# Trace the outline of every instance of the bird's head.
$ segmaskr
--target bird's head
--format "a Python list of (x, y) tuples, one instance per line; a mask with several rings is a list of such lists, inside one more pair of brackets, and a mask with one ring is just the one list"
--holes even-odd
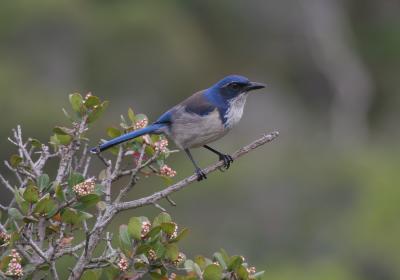
[(265, 88), (267, 86), (264, 84), (255, 82), (251, 82), (248, 78), (242, 76), (236, 75), (230, 75), (215, 83), (211, 88), (213, 92), (218, 94), (225, 99), (228, 100), (235, 98), (242, 94), (245, 94), (253, 90)]

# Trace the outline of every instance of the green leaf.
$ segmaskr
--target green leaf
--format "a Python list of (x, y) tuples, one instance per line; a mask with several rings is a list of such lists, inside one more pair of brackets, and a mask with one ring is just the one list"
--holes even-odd
[(74, 207), (77, 209), (85, 209), (95, 205), (100, 201), (100, 196), (96, 194), (92, 193), (92, 194), (85, 195), (78, 198), (78, 204)]
[(149, 233), (147, 235), (148, 237), (153, 238), (157, 236), (161, 230), (161, 226), (157, 226), (155, 227), (153, 226)]
[(15, 190), (15, 199), (21, 211), (26, 215), (28, 212), (30, 205), (30, 203), (29, 203), (24, 199), (19, 190)]
[(103, 278), (106, 279), (117, 279), (121, 272), (119, 268), (114, 265), (111, 265), (104, 269), (103, 270)]
[(55, 192), (57, 199), (61, 201), (61, 202), (65, 202), (66, 200), (65, 194), (61, 185), (59, 184), (58, 183), (55, 187)]
[(206, 265), (207, 265), (206, 262), (205, 258), (204, 257), (199, 255), (200, 256), (196, 256), (194, 259), (194, 262), (198, 264), (201, 269), (205, 269)]
[(92, 111), (89, 113), (87, 121), (89, 123), (91, 123), (97, 120), (102, 114), (108, 106), (109, 102), (108, 101), (104, 101), (104, 102), (94, 107)]
[(176, 224), (171, 222), (167, 222), (169, 223), (162, 223), (161, 226), (162, 230), (168, 235), (172, 235), (174, 233), (176, 226)]
[(78, 211), (78, 214), (80, 218), (80, 221), (89, 219), (93, 218), (93, 215), (87, 212), (82, 211)]
[(168, 223), (172, 221), (171, 217), (168, 213), (164, 212), (161, 213), (157, 216), (155, 218), (153, 222), (153, 226), (159, 226), (163, 223)]
[(230, 271), (233, 271), (237, 269), (243, 262), (243, 258), (240, 256), (232, 256), (230, 259), (229, 263), (228, 264), (228, 268), (226, 268)]
[(236, 273), (239, 277), (239, 279), (243, 280), (247, 280), (249, 279), (249, 275), (247, 269), (242, 265), (241, 265), (236, 269)]
[(150, 248), (151, 250), (151, 246), (147, 244), (142, 244), (138, 246), (135, 253), (137, 255), (144, 254), (148, 252), (149, 250)]
[(8, 211), (8, 215), (12, 218), (16, 220), (22, 220), (23, 218), (23, 216), (18, 209), (14, 208), (10, 208)]
[(40, 175), (37, 179), (37, 185), (39, 189), (41, 192), (49, 187), (50, 181), (50, 179), (48, 175), (47, 174), (44, 174)]
[(227, 268), (226, 262), (225, 261), (221, 253), (217, 252), (213, 254), (213, 256), (215, 260), (219, 263), (224, 270), (228, 269)]
[(118, 136), (122, 135), (121, 131), (118, 129), (113, 127), (109, 127), (107, 130), (107, 135), (112, 138), (118, 137)]
[(12, 167), (16, 168), (22, 161), (23, 160), (19, 155), (13, 154), (10, 158), (10, 160), (9, 160)]
[(38, 201), (39, 197), (39, 192), (37, 187), (32, 184), (29, 184), (25, 190), (23, 194), (23, 198), (28, 202), (31, 203), (35, 203)]
[(221, 280), (222, 278), (222, 271), (221, 267), (215, 264), (209, 264), (205, 269), (203, 275), (203, 279), (206, 280)]
[(172, 242), (178, 242), (184, 238), (189, 234), (189, 229), (185, 228), (177, 235), (177, 237), (169, 241)]
[(75, 225), (81, 221), (81, 218), (77, 210), (76, 210), (72, 208), (64, 208), (61, 214), (61, 218), (64, 223)]
[(154, 155), (155, 151), (155, 149), (151, 146), (147, 145), (145, 148), (145, 154), (150, 157)]
[(164, 255), (166, 252), (166, 248), (163, 243), (158, 241), (159, 242), (157, 242), (153, 244), (152, 243), (152, 248), (153, 248), (155, 252), (157, 257), (159, 258), (164, 257)]
[(85, 100), (84, 103), (85, 107), (89, 109), (93, 109), (96, 106), (100, 104), (100, 99), (96, 96), (90, 95), (92, 96), (88, 96)]
[(179, 249), (177, 245), (175, 244), (167, 244), (169, 245), (165, 246), (165, 258), (170, 260), (173, 261), (177, 259), (179, 254)]
[(29, 141), (33, 147), (38, 148), (40, 148), (42, 144), (41, 143), (39, 140), (32, 138), (30, 138)]
[(132, 247), (132, 243), (128, 230), (128, 226), (126, 225), (120, 225), (119, 230), (119, 235), (120, 247), (124, 254), (129, 257), (131, 254)]
[(160, 274), (157, 272), (150, 272), (151, 280), (162, 280), (166, 278), (164, 277)]
[(79, 113), (83, 107), (83, 100), (82, 96), (78, 93), (73, 93), (69, 95), (69, 99), (71, 106), (74, 111)]
[(91, 270), (87, 270), (85, 271), (80, 279), (83, 280), (95, 280), (100, 279), (102, 272), (102, 270), (100, 269), (93, 269)]
[(53, 128), (53, 132), (56, 134), (61, 135), (73, 135), (73, 130), (69, 128), (65, 127), (57, 126)]
[(67, 145), (71, 143), (72, 139), (73, 138), (69, 135), (65, 135), (55, 134), (50, 138), (50, 143), (57, 146), (60, 145)]
[(220, 253), (222, 257), (225, 262), (225, 263), (229, 263), (230, 258), (228, 254), (225, 250), (221, 248), (220, 251)]
[(84, 181), (86, 179), (80, 173), (76, 172), (72, 172), (68, 178), (68, 186), (71, 188), (76, 185)]
[(129, 108), (128, 111), (128, 116), (132, 123), (133, 125), (135, 122), (135, 116), (134, 112), (132, 108)]
[(33, 212), (36, 213), (40, 214), (44, 214), (49, 215), (49, 214), (57, 209), (56, 205), (52, 199), (50, 198), (50, 194), (47, 194), (41, 198), (36, 204)]
[(128, 225), (128, 231), (130, 235), (130, 236), (136, 240), (141, 240), (142, 223), (142, 219), (138, 217), (134, 217), (130, 219)]

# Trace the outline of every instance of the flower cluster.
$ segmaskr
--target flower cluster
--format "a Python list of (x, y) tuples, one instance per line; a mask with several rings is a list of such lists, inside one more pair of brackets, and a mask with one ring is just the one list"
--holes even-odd
[(150, 231), (151, 227), (151, 223), (147, 221), (143, 221), (142, 224), (141, 235), (141, 237), (143, 240)]
[(95, 179), (93, 178), (89, 178), (91, 179), (85, 180), (85, 181), (74, 186), (73, 185), (73, 190), (78, 196), (82, 196), (87, 195), (93, 192), (95, 188)]
[(168, 279), (168, 280), (172, 280), (176, 279), (177, 275), (176, 273), (171, 273)]
[(170, 167), (166, 165), (163, 165), (160, 169), (160, 173), (162, 176), (173, 177), (175, 176), (177, 172)]
[(184, 253), (180, 252), (179, 253), (177, 259), (172, 262), (174, 264), (172, 265), (178, 266), (185, 262), (186, 260), (186, 255)]
[(122, 271), (126, 271), (128, 269), (129, 265), (128, 259), (123, 255), (121, 255), (121, 256), (117, 263), (118, 268)]
[(7, 268), (6, 275), (18, 277), (22, 277), (23, 275), (23, 270), (21, 265), (21, 261), (22, 259), (19, 253), (14, 249), (13, 248), (10, 255), (9, 255), (11, 258)]
[(155, 143), (154, 144), (155, 151), (160, 152), (164, 152), (164, 153), (168, 151), (168, 147), (167, 149), (168, 144), (168, 140), (166, 139), (161, 139), (161, 140)]
[(253, 265), (252, 267), (247, 268), (247, 272), (251, 275), (256, 273), (256, 269)]
[(149, 249), (151, 250), (148, 250), (147, 255), (149, 261), (155, 261), (157, 259), (157, 255), (155, 251), (153, 249)]
[(147, 118), (145, 118), (136, 122), (135, 123), (135, 129), (140, 129), (146, 127), (148, 125), (148, 121)]
[(11, 235), (6, 233), (7, 232), (1, 231), (0, 232), (0, 241), (1, 245), (7, 245), (9, 242), (11, 238)]

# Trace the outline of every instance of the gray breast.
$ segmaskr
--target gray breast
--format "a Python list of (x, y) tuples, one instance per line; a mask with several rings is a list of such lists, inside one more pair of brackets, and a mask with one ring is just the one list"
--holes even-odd
[(185, 111), (183, 107), (176, 108), (176, 109), (170, 130), (167, 133), (170, 137), (177, 145), (180, 149), (199, 147), (216, 140), (225, 135), (229, 131), (224, 127), (217, 109), (208, 114), (203, 116)]

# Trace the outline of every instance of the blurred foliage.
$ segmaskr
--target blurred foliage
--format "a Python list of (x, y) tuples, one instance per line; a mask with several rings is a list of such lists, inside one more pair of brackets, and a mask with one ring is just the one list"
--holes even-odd
[[(268, 129), (279, 129), (282, 136), (274, 146), (233, 165), (228, 173), (211, 176), (206, 183), (175, 196), (179, 206), (171, 211), (176, 220), (194, 229), (183, 245), (188, 251), (197, 251), (209, 256), (221, 244), (233, 252), (238, 251), (248, 256), (252, 262), (266, 270), (269, 279), (400, 279), (398, 264), (399, 209), (398, 198), (399, 135), (400, 101), (398, 72), (400, 68), (400, 9), (398, 1), (353, 0), (336, 2), (343, 4), (354, 51), (360, 56), (370, 76), (374, 90), (367, 117), (369, 136), (348, 147), (340, 147), (330, 133), (330, 111), (333, 103), (331, 87), (316, 66), (313, 55), (318, 45), (307, 45), (306, 40), (309, 30), (303, 26), (303, 15), (297, 3), (290, 1), (237, 0), (205, 1), (56, 1), (43, 0), (34, 2), (26, 1), (3, 1), (0, 5), (0, 92), (2, 158), (8, 158), (10, 146), (5, 137), (16, 123), (21, 123), (26, 133), (44, 142), (64, 101), (64, 92), (91, 91), (113, 102), (112, 106), (90, 135), (93, 140), (103, 134), (104, 128), (112, 126), (128, 106), (147, 112), (151, 120), (196, 90), (204, 88), (226, 74), (239, 73), (270, 84), (269, 95), (249, 98), (244, 118), (239, 127), (217, 144), (228, 152)], [(179, 177), (192, 172), (183, 155), (175, 154), (173, 158)], [(157, 184), (151, 179), (136, 195), (150, 192)], [(250, 241), (240, 237), (249, 231), (254, 233)], [(207, 155), (200, 155), (203, 163), (211, 158)], [(206, 242), (204, 236), (213, 236)]]

